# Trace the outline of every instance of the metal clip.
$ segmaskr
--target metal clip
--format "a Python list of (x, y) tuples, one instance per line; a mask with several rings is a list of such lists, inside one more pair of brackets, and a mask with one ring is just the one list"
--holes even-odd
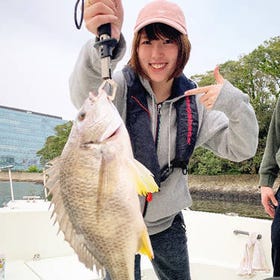
[(108, 97), (111, 101), (114, 100), (116, 94), (117, 88), (117, 84), (114, 80), (110, 79), (107, 79), (102, 82), (103, 83), (99, 86), (98, 91), (99, 94), (101, 90), (102, 90), (106, 92)]

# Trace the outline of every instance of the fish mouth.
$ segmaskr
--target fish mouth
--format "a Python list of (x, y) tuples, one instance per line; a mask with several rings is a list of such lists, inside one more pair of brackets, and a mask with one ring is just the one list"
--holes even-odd
[(121, 125), (116, 129), (116, 130), (107, 137), (102, 140), (101, 142), (107, 142), (113, 140), (115, 138), (116, 138), (120, 131)]
[(89, 149), (93, 147), (95, 145), (101, 144), (102, 143), (106, 143), (113, 140), (115, 138), (116, 138), (120, 131), (121, 125), (119, 127), (108, 136), (104, 137), (106, 138), (102, 138), (99, 140), (95, 141), (91, 141), (85, 142), (81, 144), (81, 148), (85, 149)]

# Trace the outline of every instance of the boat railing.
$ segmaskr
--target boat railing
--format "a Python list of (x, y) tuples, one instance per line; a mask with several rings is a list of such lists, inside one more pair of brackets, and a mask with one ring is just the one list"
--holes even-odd
[[(0, 166), (0, 173), (3, 170), (8, 170), (10, 186), (10, 190), (11, 200), (13, 202), (15, 201), (14, 196), (14, 191), (13, 187), (12, 174), (11, 169), (15, 166), (13, 165), (8, 165), (6, 166)], [(23, 200), (32, 201), (37, 200), (41, 198), (40, 196), (25, 196), (24, 195)], [(47, 194), (47, 189), (45, 187), (46, 179), (45, 172), (43, 176), (44, 180), (43, 184), (44, 186), (44, 190), (45, 200), (47, 200), (48, 192)]]
[(5, 166), (0, 166), (0, 171), (4, 170), (8, 170), (9, 178), (10, 186), (11, 200), (14, 201), (14, 193), (12, 180), (11, 169), (15, 166), (13, 165), (9, 165)]
[[(240, 235), (238, 234), (244, 235), (248, 235), (249, 237), (250, 233), (249, 232), (240, 230), (235, 230), (232, 232), (236, 235)], [(260, 235), (259, 233), (257, 236), (257, 239), (261, 239), (262, 237), (261, 233)]]
[(46, 164), (45, 167), (43, 170), (43, 182), (44, 190), (45, 200), (47, 200), (48, 196), (48, 191), (46, 187), (47, 176), (46, 172), (46, 168), (48, 168), (48, 167)]

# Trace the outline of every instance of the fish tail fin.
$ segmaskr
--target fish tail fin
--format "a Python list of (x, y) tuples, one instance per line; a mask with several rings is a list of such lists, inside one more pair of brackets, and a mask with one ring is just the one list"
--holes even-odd
[(154, 258), (152, 247), (151, 245), (149, 236), (147, 231), (146, 228), (145, 228), (142, 233), (140, 241), (140, 245), (139, 252), (140, 253), (147, 256), (150, 260)]
[(150, 193), (158, 192), (159, 189), (157, 184), (156, 183), (152, 174), (147, 168), (138, 161), (136, 160), (134, 160), (134, 169), (133, 167), (134, 174), (133, 174), (136, 180), (136, 189), (138, 194), (144, 196)]

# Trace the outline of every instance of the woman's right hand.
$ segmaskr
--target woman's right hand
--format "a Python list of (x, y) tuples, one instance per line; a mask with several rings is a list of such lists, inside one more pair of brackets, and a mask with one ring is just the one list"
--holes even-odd
[(98, 27), (102, 25), (107, 23), (111, 23), (111, 34), (112, 38), (119, 40), (121, 32), (123, 21), (123, 9), (122, 5), (121, 0), (85, 0), (84, 18), (85, 24), (87, 29), (92, 33), (98, 36), (98, 30), (97, 32)]

